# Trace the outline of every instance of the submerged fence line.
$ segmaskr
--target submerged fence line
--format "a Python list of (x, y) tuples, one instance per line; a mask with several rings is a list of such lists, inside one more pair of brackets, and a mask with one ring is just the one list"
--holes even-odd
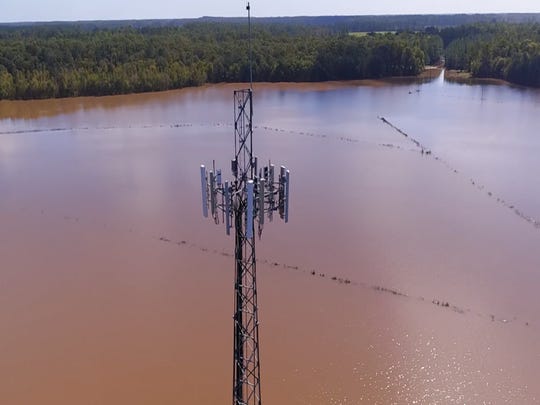
[[(269, 269), (277, 271), (282, 270), (299, 272), (308, 277), (314, 277), (346, 287), (356, 287), (399, 299), (431, 305), (443, 310), (448, 310), (463, 315), (474, 315), (487, 321), (505, 324), (514, 324), (529, 327), (531, 322), (520, 320), (517, 316), (507, 317), (490, 313), (488, 314), (473, 310), (469, 308), (452, 303), (447, 300), (435, 297), (429, 299), (427, 295), (415, 296), (394, 288), (356, 280), (320, 269), (287, 263), (268, 258), (257, 258), (257, 263), (263, 265)], [(39, 209), (39, 215), (62, 220), (79, 226), (89, 224), (108, 230), (124, 233), (128, 233), (149, 241), (159, 242), (170, 247), (184, 249), (191, 249), (201, 253), (230, 258), (234, 257), (233, 252), (225, 249), (212, 249), (200, 244), (195, 243), (186, 238), (177, 239), (161, 234), (153, 234), (137, 231), (134, 227), (122, 228), (112, 226), (104, 222), (88, 220), (73, 215), (51, 214), (46, 209)], [(27, 209), (19, 208), (20, 212), (27, 212)]]
[[(526, 213), (515, 205), (509, 202), (500, 196), (496, 195), (494, 192), (487, 190), (485, 186), (475, 179), (469, 177), (468, 182), (479, 191), (485, 192), (485, 195), (496, 200), (497, 203), (513, 212), (514, 214), (534, 227), (540, 230), (540, 220)], [(433, 153), (432, 150), (423, 145), (417, 140), (392, 123), (387, 119), (381, 116), (377, 117), (385, 124), (389, 126), (420, 148), (420, 153), (423, 155), (429, 156), (446, 166), (450, 171), (456, 174), (461, 173), (447, 161), (439, 156)], [(390, 144), (383, 145), (384, 146), (394, 146)]]
[[(519, 321), (515, 316), (510, 319), (492, 314), (483, 314), (451, 303), (445, 300), (436, 298), (430, 299), (423, 296), (415, 297), (395, 289), (353, 280), (328, 273), (324, 271), (283, 263), (268, 259), (258, 258), (257, 262), (273, 269), (282, 269), (301, 272), (310, 276), (323, 278), (331, 282), (347, 286), (354, 286), (369, 289), (376, 292), (404, 299), (415, 300), (429, 304), (461, 314), (474, 314), (479, 317), (495, 322), (507, 323)], [(50, 132), (99, 130), (136, 129), (174, 128), (199, 127), (232, 127), (231, 123), (216, 122), (212, 123), (183, 123), (143, 125), (88, 127), (74, 127), (0, 131), (0, 135), (27, 134)], [(154, 236), (137, 232), (132, 228), (117, 230), (137, 234), (142, 237), (169, 244), (177, 247), (194, 249), (204, 253), (213, 254), (228, 257), (234, 257), (232, 252), (212, 250), (204, 246), (198, 245), (185, 239), (176, 241), (166, 236)], [(408, 150), (430, 157), (443, 164), (454, 173), (459, 174), (458, 170), (454, 168), (446, 161), (433, 153), (430, 149), (385, 118), (380, 116), (377, 118), (405, 137), (419, 149)], [(266, 126), (254, 126), (269, 133), (281, 133), (323, 139), (330, 139), (342, 142), (357, 143), (361, 141), (354, 138), (338, 136), (332, 136), (306, 131), (298, 131)], [(486, 195), (497, 199), (497, 202), (510, 209), (521, 218), (540, 230), (540, 221), (528, 216), (513, 205), (498, 197), (488, 190)], [(80, 223), (80, 217), (59, 215), (63, 220)], [(375, 144), (381, 147), (405, 150), (400, 146), (389, 144)], [(481, 191), (485, 189), (483, 185), (470, 178), (471, 184)], [(41, 215), (47, 215), (46, 211), (41, 209)], [(104, 228), (111, 228), (107, 224), (103, 223)], [(523, 322), (524, 326), (529, 326), (529, 322)]]

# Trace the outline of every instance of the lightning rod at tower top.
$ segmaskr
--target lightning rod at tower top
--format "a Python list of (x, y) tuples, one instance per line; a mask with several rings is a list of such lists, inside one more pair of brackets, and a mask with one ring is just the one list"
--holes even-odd
[(212, 218), (216, 224), (224, 223), (226, 235), (230, 235), (233, 227), (235, 239), (234, 313), (233, 317), (234, 331), (233, 360), (233, 405), (261, 405), (261, 379), (259, 355), (259, 325), (257, 299), (256, 272), (255, 233), (260, 239), (266, 219), (272, 221), (276, 212), (283, 221), (288, 222), (289, 214), (289, 194), (290, 174), (286, 167), (282, 166), (277, 167), (269, 161), (266, 166), (259, 166), (259, 161), (253, 150), (253, 87), (251, 25), (251, 5), (247, 3), (249, 42), (249, 88), (233, 91), (234, 115), (234, 157), (231, 161), (232, 180), (223, 179), (222, 171), (213, 165), (210, 171), (202, 164), (200, 168), (203, 216)]

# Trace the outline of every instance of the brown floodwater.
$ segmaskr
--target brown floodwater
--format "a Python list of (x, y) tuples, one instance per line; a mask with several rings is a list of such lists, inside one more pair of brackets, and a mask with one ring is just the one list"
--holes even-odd
[[(257, 241), (263, 402), (270, 404), (540, 404), (540, 190), (537, 179), (540, 168), (540, 92), (501, 85), (462, 85), (443, 82), (442, 77), (428, 84), (402, 81), (313, 84), (267, 84), (255, 86), (255, 147), (260, 158), (288, 166), (292, 171), (290, 223), (267, 223), (261, 241)], [(0, 404), (213, 404), (232, 403), (233, 238), (226, 236), (223, 228), (201, 218), (198, 165), (215, 163), (226, 169), (233, 152), (232, 91), (239, 85), (219, 85), (161, 93), (61, 100), (0, 102)]]

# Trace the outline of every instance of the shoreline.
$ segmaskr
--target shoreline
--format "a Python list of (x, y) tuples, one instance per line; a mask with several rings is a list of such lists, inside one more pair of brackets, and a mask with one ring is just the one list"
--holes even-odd
[[(249, 83), (222, 83), (208, 83), (198, 86), (185, 87), (177, 89), (159, 91), (97, 96), (84, 96), (41, 99), (8, 99), (0, 100), (0, 121), (6, 119), (13, 118), (32, 119), (45, 116), (50, 116), (86, 108), (114, 108), (120, 106), (137, 106), (158, 98), (165, 102), (181, 99), (195, 93), (214, 92), (216, 97), (229, 97), (231, 92), (243, 88), (249, 88)], [(346, 88), (362, 87), (369, 88), (381, 88), (391, 86), (406, 86), (416, 83), (426, 83), (439, 77), (441, 69), (431, 69), (431, 78), (424, 72), (417, 76), (399, 77), (391, 77), (376, 79), (367, 79), (315, 82), (256, 82), (252, 84), (255, 91), (283, 91), (288, 90), (298, 92), (331, 91)]]
[(501, 79), (493, 78), (483, 78), (473, 77), (471, 73), (467, 71), (463, 70), (448, 69), (444, 71), (444, 80), (449, 82), (463, 84), (471, 85), (480, 84), (501, 85), (505, 85), (527, 89), (536, 89), (531, 86), (524, 86)]
[[(420, 80), (427, 81), (437, 78), (443, 69), (439, 67), (431, 66), (427, 66), (422, 72), (415, 76), (391, 76), (379, 78), (354, 79), (350, 80), (315, 81), (297, 82), (293, 81), (271, 82), (253, 82), (254, 88), (279, 87), (279, 88), (286, 87), (292, 88), (297, 87), (310, 87), (310, 89), (322, 90), (339, 88), (353, 85), (360, 86), (365, 86), (380, 87), (389, 85), (406, 84)], [(210, 87), (221, 87), (248, 88), (250, 83), (234, 82), (226, 82), (212, 83), (208, 82), (198, 86), (188, 86), (179, 88), (156, 91), (98, 95), (89, 95), (65, 97), (43, 98), (13, 99), (0, 99), (0, 107), (2, 103), (11, 102), (19, 102), (40, 101), (63, 100), (103, 99), (115, 97), (160, 94), (182, 91), (189, 91), (195, 89), (202, 89)]]
[[(291, 90), (303, 92), (308, 91), (329, 91), (349, 87), (367, 87), (380, 88), (390, 86), (405, 86), (416, 83), (427, 83), (437, 79), (444, 73), (444, 80), (453, 83), (468, 85), (486, 84), (491, 85), (505, 85), (516, 88), (536, 90), (534, 87), (524, 86), (499, 79), (487, 78), (474, 78), (470, 73), (465, 71), (445, 69), (441, 66), (426, 66), (422, 72), (415, 76), (394, 76), (381, 78), (311, 82), (254, 82), (252, 87), (256, 90)], [(235, 82), (223, 82), (219, 83), (206, 83), (199, 86), (192, 86), (168, 90), (94, 96), (85, 96), (39, 99), (0, 99), (0, 120), (10, 117), (14, 111), (22, 108), (26, 109), (29, 104), (33, 104), (39, 109), (44, 108), (49, 110), (52, 105), (59, 107), (68, 103), (74, 103), (106, 105), (115, 105), (121, 100), (125, 103), (128, 99), (132, 100), (127, 104), (137, 104), (158, 95), (165, 98), (173, 98), (180, 94), (196, 91), (219, 90), (232, 90), (240, 88), (249, 88), (249, 83)]]

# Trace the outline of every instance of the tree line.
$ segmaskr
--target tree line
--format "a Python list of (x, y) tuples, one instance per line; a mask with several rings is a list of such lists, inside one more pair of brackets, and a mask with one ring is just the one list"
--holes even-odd
[[(527, 23), (534, 22), (540, 22), (540, 13), (489, 13), (485, 14), (435, 14), (405, 15), (311, 16), (277, 17), (252, 17), (252, 21), (256, 26), (262, 24), (321, 27), (341, 32), (366, 32), (399, 31), (407, 30), (412, 31), (422, 31), (426, 27), (432, 26), (442, 28), (485, 22)], [(131, 26), (137, 28), (177, 27), (196, 22), (233, 23), (245, 23), (245, 17), (207, 17), (172, 19), (102, 20), (70, 22), (38, 22), (0, 23), (0, 28), (15, 28), (37, 26), (56, 27), (77, 25), (77, 27), (84, 30), (111, 29)]]
[(489, 24), (474, 24), (465, 26), (443, 29), (439, 33), (445, 45), (446, 65), (449, 68), (469, 71), (474, 77), (485, 78), (496, 78), (522, 85), (540, 87), (540, 23), (518, 24), (491, 23)]
[[(165, 90), (218, 82), (244, 82), (249, 80), (249, 69), (247, 31), (246, 24), (204, 22), (187, 24), (182, 26), (100, 28), (92, 29), (63, 24), (59, 25), (0, 27), (0, 99), (22, 99), (105, 95)], [(404, 32), (355, 36), (320, 27), (285, 24), (259, 24), (254, 27), (252, 36), (253, 76), (256, 81), (318, 81), (375, 78), (416, 75), (423, 70), (425, 64), (435, 62), (443, 52), (443, 42), (440, 36), (422, 32)]]

